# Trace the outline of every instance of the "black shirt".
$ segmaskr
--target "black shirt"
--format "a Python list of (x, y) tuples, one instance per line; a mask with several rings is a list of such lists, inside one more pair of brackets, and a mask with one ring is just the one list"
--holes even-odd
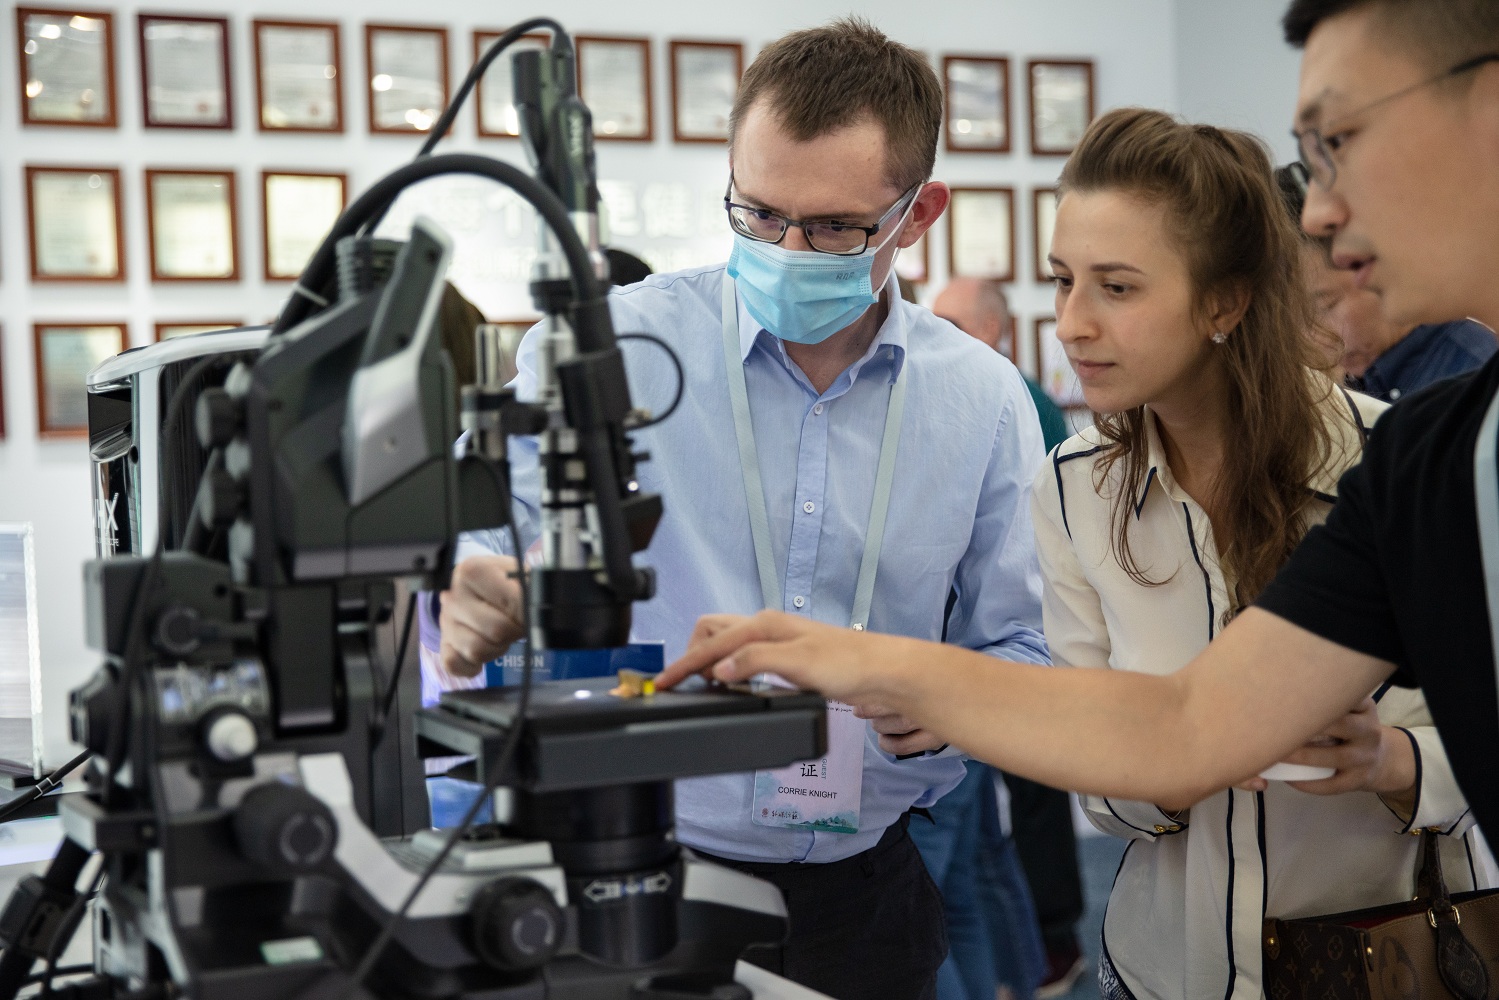
[(1371, 431), (1362, 462), (1342, 476), (1338, 500), (1324, 526), (1314, 527), (1256, 604), (1276, 615), (1337, 644), (1396, 664), (1393, 683), (1422, 689), (1459, 783), (1479, 824), (1490, 837), (1499, 837), (1499, 709), (1474, 493), (1474, 451), (1480, 424), (1499, 384), (1498, 355), (1475, 372), (1436, 384), (1408, 397), (1382, 417)]

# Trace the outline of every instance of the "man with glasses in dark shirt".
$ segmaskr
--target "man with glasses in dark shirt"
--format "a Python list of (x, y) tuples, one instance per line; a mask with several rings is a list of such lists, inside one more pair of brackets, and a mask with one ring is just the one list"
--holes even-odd
[[(1402, 401), (1373, 427), (1361, 463), (1345, 475), (1326, 525), (1314, 527), (1271, 586), (1184, 669), (1164, 677), (1124, 671), (1061, 671), (977, 662), (965, 652), (892, 637), (857, 635), (768, 613), (746, 620), (723, 615), (702, 620), (690, 654), (667, 669), (662, 685), (704, 669), (727, 681), (765, 670), (845, 702), (879, 704), (1004, 769), (1061, 787), (1155, 802), (1195, 802), (1283, 760), (1361, 776), (1391, 767), (1384, 745), (1306, 743), (1386, 681), (1422, 688), (1459, 783), (1480, 825), (1493, 838), (1499, 831), (1499, 688), (1495, 678), (1499, 605), (1499, 359), (1474, 373), (1439, 383)], [(1295, 132), (1311, 179), (1302, 223), (1308, 233), (1330, 240), (1333, 261), (1381, 297), (1387, 318), (1409, 326), (1469, 315), (1491, 326), (1499, 321), (1499, 8), (1492, 0), (1294, 0), (1284, 21), (1289, 42), (1304, 48)], [(1161, 752), (1161, 733), (1170, 733), (1170, 753)], [(1341, 773), (1321, 783), (1336, 792)]]

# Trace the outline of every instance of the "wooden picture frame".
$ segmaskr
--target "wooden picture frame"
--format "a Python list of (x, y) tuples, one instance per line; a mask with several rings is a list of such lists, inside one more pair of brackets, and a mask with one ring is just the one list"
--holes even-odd
[(1033, 155), (1069, 155), (1094, 117), (1096, 105), (1094, 63), (1089, 59), (1033, 59), (1027, 61), (1027, 85), (1030, 128), (1030, 148)]
[[(1015, 207), (1014, 188), (1007, 186), (951, 187), (952, 200), (949, 211), (947, 232), (949, 277), (975, 277), (1001, 282), (1012, 282), (1015, 277)], [(1003, 241), (990, 246), (979, 227), (998, 227), (993, 239)]]
[(38, 434), (42, 439), (88, 437), (87, 394), (83, 376), (99, 363), (125, 350), (128, 345), (127, 323), (86, 320), (74, 322), (33, 323), (33, 338)]
[[(118, 127), (118, 80), (115, 65), (115, 41), (113, 15), (108, 11), (72, 8), (16, 7), (17, 30), (15, 55), (18, 69), (21, 124), (83, 127), (114, 128)], [(86, 63), (79, 58), (84, 45), (97, 45), (96, 60)], [(34, 38), (30, 28), (33, 17), (39, 22)], [(97, 87), (106, 90), (102, 100), (97, 100)], [(97, 42), (91, 40), (95, 31), (101, 36)]]
[(251, 24), (255, 61), (257, 130), (264, 132), (343, 134), (343, 67), (340, 25), (336, 22), (255, 19)]
[[(229, 130), (234, 129), (230, 26), (228, 18), (139, 13), (137, 17), (143, 123), (146, 128), (171, 128)], [(215, 83), (197, 93), (188, 89), (193, 81), (217, 78)], [(162, 29), (164, 37), (158, 41), (151, 38), (154, 29)], [(174, 25), (178, 36), (172, 46), (170, 34)], [(205, 59), (214, 60), (206, 66), (201, 62)], [(171, 50), (172, 59), (163, 63)], [(216, 30), (216, 42), (210, 35)], [(169, 101), (164, 94), (174, 95)]]
[[(653, 75), (650, 38), (640, 37), (597, 36), (578, 35), (574, 39), (577, 62), (579, 95), (592, 111), (595, 140), (650, 143), (654, 140)], [(639, 53), (639, 73), (624, 64), (631, 49)], [(634, 87), (623, 87), (623, 74), (627, 73), (636, 78)]]
[(894, 270), (898, 276), (916, 285), (922, 285), (929, 281), (931, 276), (929, 242), (932, 230), (928, 229), (914, 244), (901, 250), (896, 258)]
[[(396, 134), (405, 135), (429, 132), (451, 99), (448, 29), (441, 26), (401, 24), (367, 23), (364, 32), (368, 126), (371, 134)], [(415, 61), (421, 39), (436, 46), (434, 66), (398, 65), (394, 53), (378, 51), (383, 44), (402, 40), (403, 35), (407, 50), (402, 57)], [(439, 79), (416, 75), (428, 69), (436, 70)]]
[[(266, 281), (295, 280), (333, 223), (347, 206), (348, 182), (346, 173), (285, 170), (263, 170), (261, 174), (261, 218), (263, 277)], [(287, 188), (276, 197), (300, 197), (300, 203), (285, 208), (287, 215), (298, 217), (300, 231), (287, 232), (283, 218), (276, 214), (279, 207), (273, 205), (273, 187)], [(337, 211), (331, 211), (331, 204), (319, 201), (332, 185), (296, 184), (297, 179), (315, 181), (337, 182), (339, 192)], [(292, 180), (291, 185), (275, 185), (275, 181), (282, 178)], [(322, 216), (302, 217), (310, 212), (320, 212)], [(289, 262), (294, 258), (301, 258), (294, 268)], [(317, 186), (325, 188), (323, 196), (316, 191)]]
[(728, 141), (728, 119), (744, 69), (744, 46), (741, 42), (721, 41), (671, 40), (668, 44), (670, 78), (672, 135), (675, 142), (723, 145)]
[(975, 152), (1005, 154), (1012, 150), (1011, 86), (1010, 61), (1006, 57), (985, 55), (945, 54), (942, 58), (945, 148), (948, 152), (967, 153)]
[[(76, 166), (26, 165), (25, 178), (31, 279), (35, 282), (77, 282), (122, 283), (126, 276), (121, 176), (119, 168)], [(98, 205), (91, 191), (103, 189), (111, 200), (113, 209)], [(108, 224), (113, 233), (89, 233), (85, 231)], [(53, 189), (44, 197), (39, 194), (40, 184)], [(74, 246), (78, 241), (92, 241), (94, 246)]]
[(1081, 389), (1081, 385), (1067, 358), (1065, 350), (1055, 336), (1054, 329), (1057, 321), (1055, 316), (1038, 316), (1033, 321), (1032, 328), (1034, 355), (1036, 362), (1035, 378), (1037, 382), (1057, 406), (1066, 411), (1089, 410)]
[(1035, 275), (1037, 283), (1050, 284), (1054, 280), (1048, 260), (1049, 250), (1055, 223), (1058, 189), (1054, 187), (1039, 187), (1032, 190), (1032, 241)]
[(215, 321), (211, 320), (194, 321), (186, 320), (175, 320), (154, 323), (154, 342), (159, 343), (175, 337), (215, 331), (235, 329), (245, 325), (242, 320)]
[[(550, 37), (543, 33), (526, 33), (516, 40), (490, 66), (476, 84), (474, 98), (476, 132), (482, 138), (519, 139), (519, 125), (516, 121), (511, 100), (513, 93), (511, 57), (518, 52), (529, 49), (550, 47)], [(474, 63), (478, 61), (488, 49), (505, 32), (479, 28), (473, 32)], [(506, 120), (496, 124), (495, 116)]]
[(4, 341), (4, 331), (3, 324), (0, 324), (0, 441), (5, 441), (7, 434), (4, 376), (5, 370), (3, 345)]
[(539, 315), (538, 316), (513, 317), (485, 321), (485, 325), (498, 328), (499, 355), (498, 360), (498, 376), (500, 380), (507, 383), (516, 377), (517, 372), (516, 361), (521, 340), (529, 330), (543, 319)]
[[(145, 181), (150, 272), (152, 282), (232, 282), (240, 279), (238, 223), (238, 202), (234, 170), (176, 169), (145, 169)], [(197, 208), (177, 209), (165, 199), (165, 184), (174, 181), (179, 185), (178, 197), (190, 197)], [(197, 216), (173, 220), (166, 219), (167, 214)], [(219, 219), (215, 202), (221, 202), (224, 218)]]

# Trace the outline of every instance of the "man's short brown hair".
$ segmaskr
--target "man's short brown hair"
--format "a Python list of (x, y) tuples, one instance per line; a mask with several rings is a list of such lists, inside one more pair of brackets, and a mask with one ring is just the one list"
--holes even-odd
[(730, 117), (729, 132), (730, 148), (751, 106), (764, 97), (779, 124), (795, 141), (806, 142), (871, 118), (883, 127), (887, 144), (887, 181), (902, 192), (932, 175), (943, 108), (941, 84), (923, 56), (911, 48), (893, 41), (862, 18), (848, 16), (821, 27), (790, 33), (765, 48), (748, 68), (740, 85)]
[(1368, 9), (1373, 15), (1382, 39), (1397, 48), (1406, 49), (1436, 72), (1447, 69), (1467, 59), (1499, 46), (1499, 4), (1492, 0), (1292, 0), (1282, 22), (1287, 42), (1297, 48), (1303, 47), (1313, 30), (1323, 21), (1350, 11)]

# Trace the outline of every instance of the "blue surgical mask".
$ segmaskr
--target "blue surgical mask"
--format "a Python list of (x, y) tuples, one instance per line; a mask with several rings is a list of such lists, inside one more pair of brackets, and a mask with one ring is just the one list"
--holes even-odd
[(735, 280), (739, 297), (752, 318), (780, 340), (802, 344), (817, 344), (854, 323), (878, 297), (872, 282), (872, 269), (877, 252), (899, 231), (914, 204), (915, 198), (885, 240), (856, 256), (843, 256), (811, 251), (794, 251), (736, 234), (726, 273)]

